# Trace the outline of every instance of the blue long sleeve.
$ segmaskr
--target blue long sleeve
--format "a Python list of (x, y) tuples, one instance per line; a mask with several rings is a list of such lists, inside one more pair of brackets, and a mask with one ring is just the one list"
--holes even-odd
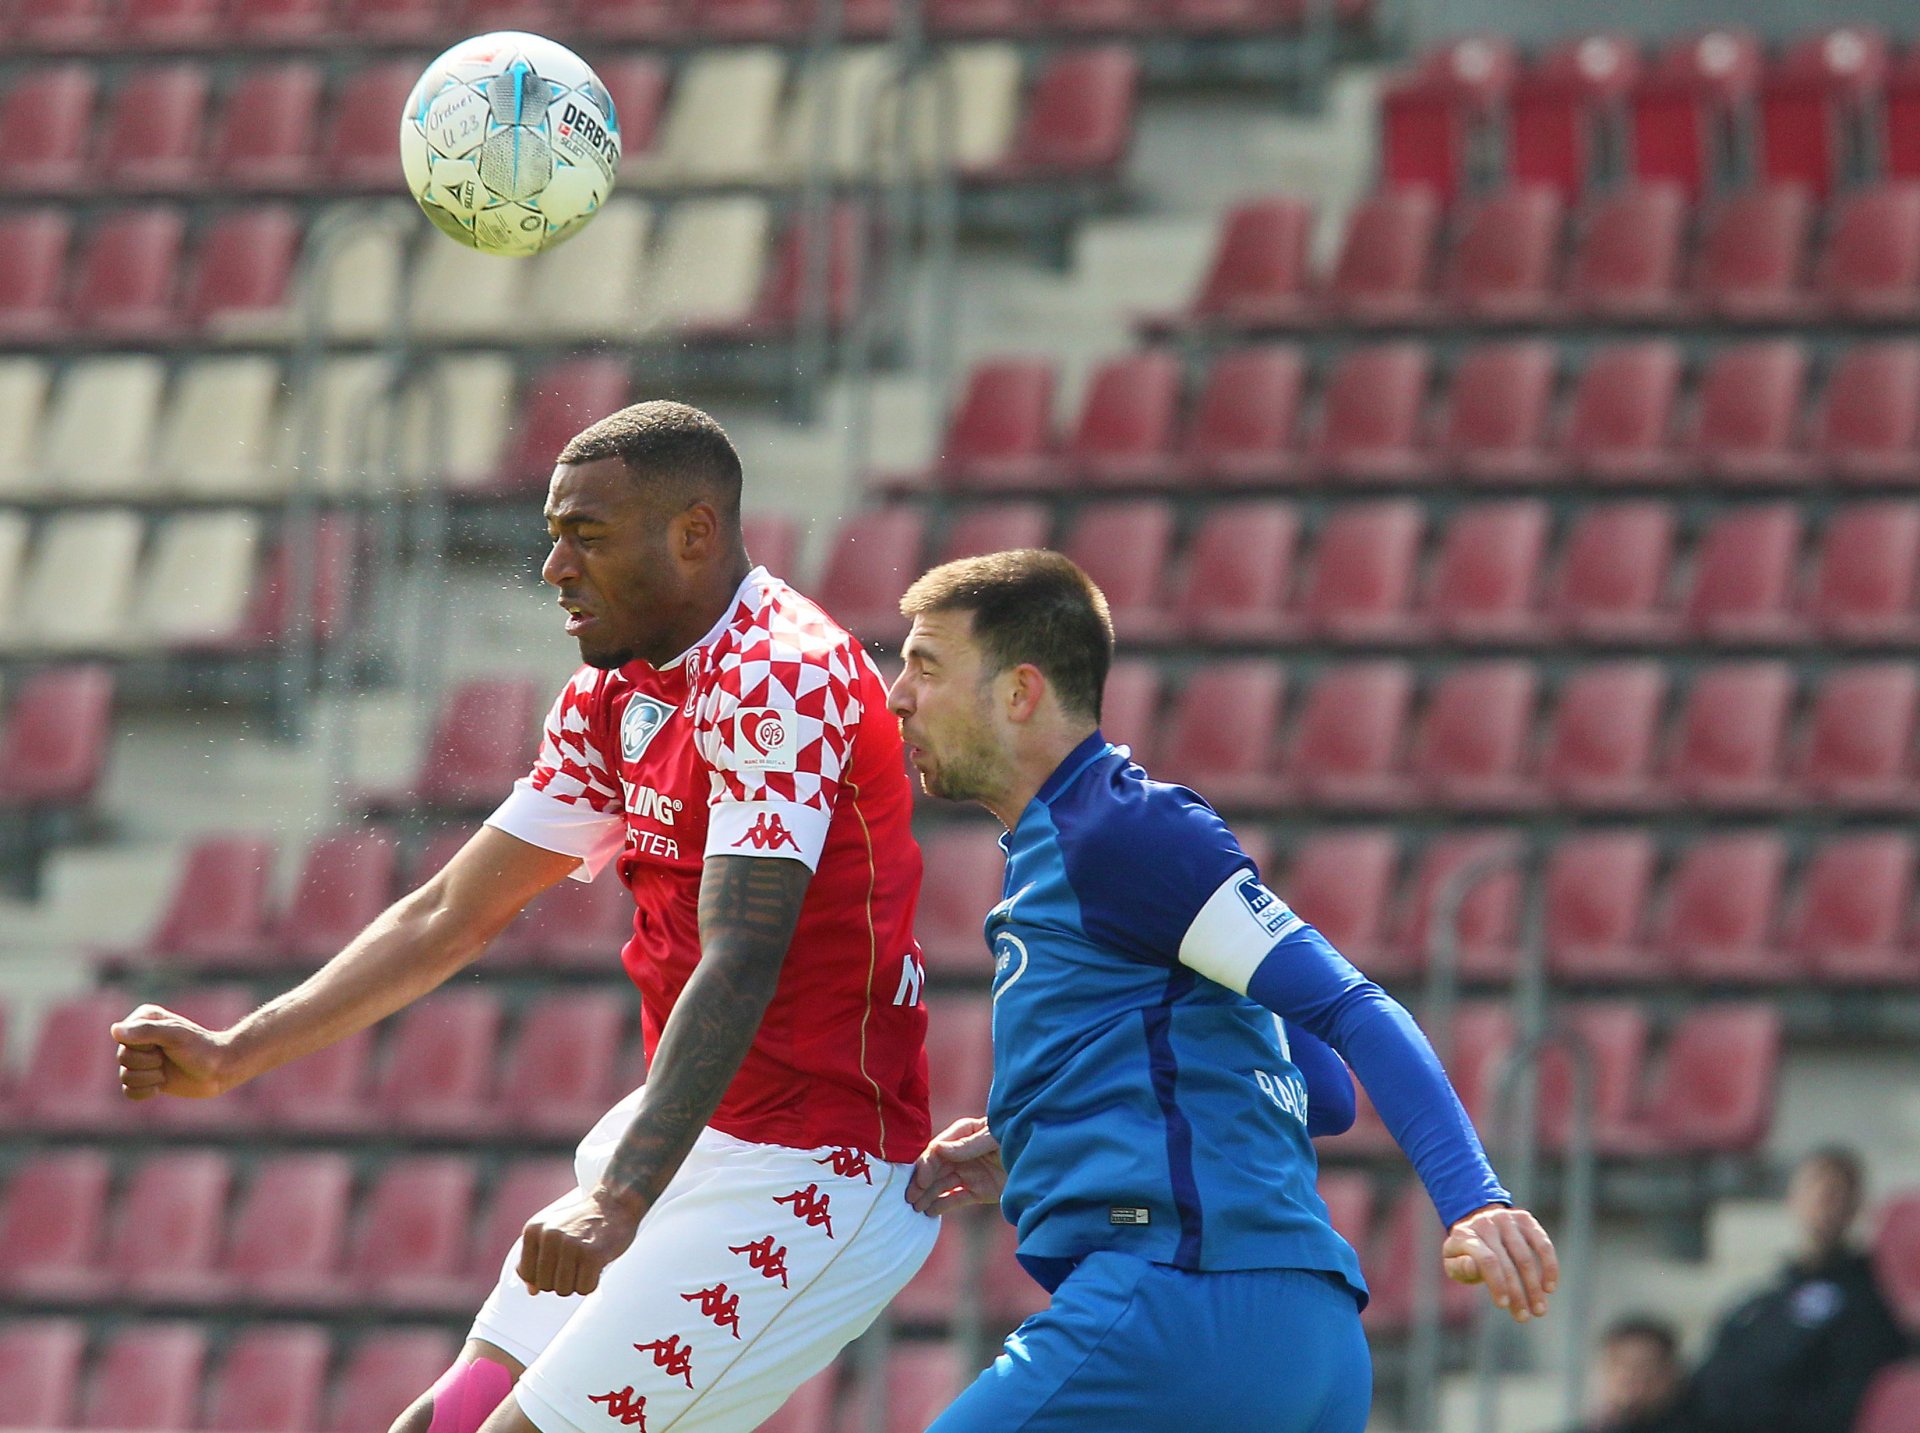
[(1321, 1038), (1350, 1065), (1422, 1181), (1444, 1224), (1450, 1225), (1481, 1206), (1512, 1201), (1489, 1164), (1482, 1145), (1433, 1048), (1405, 1009), (1343, 958), (1317, 930), (1302, 923), (1274, 945), (1248, 981), (1247, 994), (1294, 1026)]
[(1356, 1116), (1357, 1103), (1351, 1074), (1345, 1062), (1323, 1041), (1303, 1029), (1289, 1027), (1286, 1033), (1291, 1061), (1299, 1072), (1307, 1088), (1308, 1132), (1313, 1137), (1337, 1135), (1350, 1129)]

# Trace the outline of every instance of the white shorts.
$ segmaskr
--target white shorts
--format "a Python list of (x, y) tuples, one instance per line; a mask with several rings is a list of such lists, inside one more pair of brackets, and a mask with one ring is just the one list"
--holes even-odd
[[(805, 1150), (751, 1143), (708, 1129), (640, 1226), (633, 1245), (603, 1271), (598, 1288), (586, 1297), (528, 1293), (518, 1276), (519, 1244), (507, 1251), (500, 1281), (481, 1309), (469, 1335), (496, 1345), (527, 1366), (516, 1390), (519, 1406), (542, 1433), (591, 1433), (643, 1423), (649, 1433), (746, 1433), (768, 1418), (794, 1390), (868, 1327), (927, 1259), (939, 1230), (936, 1219), (912, 1210), (905, 1193), (912, 1166), (887, 1164), (851, 1150)], [(582, 1189), (597, 1182), (639, 1104), (639, 1090), (608, 1111), (577, 1148), (574, 1173)]]

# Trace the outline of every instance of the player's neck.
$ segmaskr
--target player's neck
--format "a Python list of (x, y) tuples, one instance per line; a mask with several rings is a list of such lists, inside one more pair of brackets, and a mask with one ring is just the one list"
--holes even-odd
[(981, 803), (1011, 831), (1051, 777), (1092, 732), (1092, 728), (1083, 729), (1056, 722), (1042, 732), (1034, 732), (1011, 753), (1008, 782), (1003, 791), (982, 799)]
[(683, 613), (660, 648), (657, 659), (648, 656), (649, 664), (661, 670), (673, 665), (691, 649), (702, 642), (729, 612), (741, 585), (751, 569), (743, 551), (735, 562), (723, 569), (713, 582), (706, 584), (686, 603)]

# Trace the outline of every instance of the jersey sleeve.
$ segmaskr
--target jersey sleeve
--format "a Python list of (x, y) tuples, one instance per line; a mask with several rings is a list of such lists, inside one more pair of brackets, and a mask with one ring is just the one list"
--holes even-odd
[(590, 882), (623, 848), (626, 830), (621, 789), (601, 739), (602, 725), (597, 719), (601, 673), (583, 668), (560, 693), (546, 719), (540, 748), (530, 773), (516, 782), (512, 791), (485, 823), (538, 847), (580, 858), (573, 878)]
[(819, 642), (757, 628), (736, 650), (723, 653), (696, 710), (694, 741), (711, 774), (706, 854), (783, 857), (817, 868), (851, 755), (854, 735), (863, 714), (854, 653), (846, 643)]

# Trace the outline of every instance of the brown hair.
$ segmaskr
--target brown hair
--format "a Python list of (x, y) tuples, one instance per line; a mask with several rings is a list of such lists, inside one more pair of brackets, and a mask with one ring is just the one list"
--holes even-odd
[(556, 459), (562, 465), (581, 464), (618, 457), (635, 477), (647, 482), (669, 483), (715, 496), (723, 516), (738, 520), (743, 471), (738, 455), (721, 425), (708, 414), (692, 406), (668, 400), (656, 400), (628, 406), (588, 426), (569, 441)]
[(1037, 667), (1052, 683), (1065, 710), (1099, 721), (1104, 683), (1111, 664), (1114, 640), (1110, 611), (1103, 593), (1075, 563), (1057, 552), (1041, 549), (1019, 549), (957, 560), (932, 569), (914, 582), (900, 602), (905, 616), (964, 610), (972, 615), (972, 630), (995, 674), (1025, 662)]

